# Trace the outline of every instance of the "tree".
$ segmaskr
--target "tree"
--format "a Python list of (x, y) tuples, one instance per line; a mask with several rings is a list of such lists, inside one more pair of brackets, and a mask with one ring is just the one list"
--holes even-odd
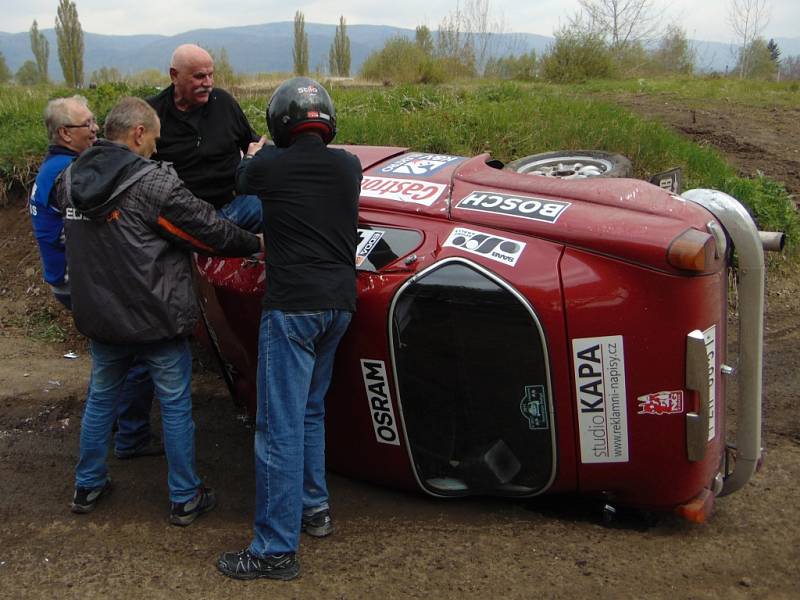
[(685, 75), (691, 75), (694, 70), (696, 57), (687, 37), (685, 30), (673, 24), (668, 26), (656, 49), (653, 53), (653, 62), (656, 70), (665, 73), (675, 73)]
[[(642, 43), (656, 36), (661, 22), (662, 11), (656, 10), (653, 0), (579, 0), (580, 8), (579, 14), (587, 17), (590, 31), (602, 34), (607, 39), (613, 52), (625, 50), (629, 46), (637, 42)], [(578, 16), (569, 20), (573, 25)]]
[(755, 48), (753, 44), (759, 37), (769, 21), (769, 6), (766, 0), (729, 0), (728, 11), (728, 20), (737, 38), (739, 47), (737, 67), (740, 79), (745, 77), (749, 70), (750, 57), (749, 52)]
[(582, 82), (588, 79), (596, 79), (609, 78), (614, 74), (614, 61), (609, 46), (606, 42), (604, 35), (578, 23), (578, 27), (574, 22), (554, 32), (554, 41), (541, 61), (541, 73), (546, 80), (558, 83)]
[(346, 32), (346, 23), (344, 17), (340, 16), (339, 24), (336, 29), (334, 39), (331, 46), (329, 56), (330, 74), (342, 77), (350, 77), (351, 56), (350, 49), (350, 39)]
[(11, 73), (8, 67), (4, 56), (2, 52), (0, 52), (0, 84), (5, 84), (11, 80)]
[(227, 88), (240, 82), (241, 78), (235, 71), (230, 62), (226, 48), (222, 47), (218, 53), (206, 48), (214, 62), (214, 76), (215, 84), (223, 88)]
[(99, 85), (110, 83), (117, 83), (123, 81), (123, 77), (119, 70), (115, 67), (110, 67), (102, 66), (101, 68), (91, 73), (89, 79), (90, 84)]
[(462, 3), (458, 2), (455, 10), (448, 14), (441, 22), (437, 34), (436, 55), (450, 63), (460, 76), (472, 76), (476, 73), (483, 70), (490, 56), (495, 53), (494, 44), (507, 29), (503, 18), (493, 18), (489, 0), (466, 0)]
[(84, 80), (83, 69), (84, 47), (83, 31), (79, 21), (75, 3), (68, 0), (59, 0), (55, 25), (59, 59), (66, 84), (71, 87), (82, 87)]
[(430, 30), (426, 25), (416, 26), (415, 33), (415, 43), (427, 56), (432, 56), (434, 52), (433, 38)]
[(754, 79), (773, 79), (778, 73), (779, 65), (773, 59), (772, 54), (766, 42), (761, 38), (757, 38), (748, 47), (745, 52), (740, 55), (740, 57), (746, 57), (747, 64), (743, 71), (742, 66), (738, 63), (736, 67), (745, 78)]
[(294, 73), (299, 76), (304, 76), (308, 74), (309, 66), (309, 50), (308, 37), (305, 31), (304, 18), (304, 14), (299, 10), (295, 12), (294, 23), (294, 42), (293, 53)]
[(35, 58), (39, 81), (41, 83), (47, 83), (49, 79), (48, 75), (49, 43), (43, 33), (39, 32), (38, 27), (38, 23), (34, 19), (30, 31), (30, 38), (31, 48)]
[(39, 71), (36, 63), (30, 60), (26, 60), (20, 67), (15, 75), (16, 82), (21, 85), (34, 85), (39, 83)]
[(782, 80), (800, 80), (800, 55), (793, 56), (788, 56), (781, 61), (780, 66), (780, 76)]

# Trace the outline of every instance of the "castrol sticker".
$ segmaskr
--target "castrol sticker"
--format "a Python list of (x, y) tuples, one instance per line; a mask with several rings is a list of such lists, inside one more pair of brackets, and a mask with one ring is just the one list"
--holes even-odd
[(361, 196), (386, 200), (430, 206), (437, 200), (447, 188), (446, 184), (417, 180), (368, 176), (364, 175), (362, 182)]
[(380, 360), (361, 359), (361, 368), (371, 416), (377, 442), (385, 444), (398, 445), (400, 444), (385, 366), (384, 362)]
[(588, 464), (628, 462), (629, 458), (625, 379), (625, 363), (622, 336), (607, 336), (592, 338), (572, 339), (573, 357), (579, 433), (581, 450), (581, 461)]
[(684, 408), (684, 394), (683, 390), (677, 390), (675, 391), (665, 391), (648, 394), (637, 398), (639, 406), (638, 414), (643, 415), (656, 415), (679, 414), (683, 412)]

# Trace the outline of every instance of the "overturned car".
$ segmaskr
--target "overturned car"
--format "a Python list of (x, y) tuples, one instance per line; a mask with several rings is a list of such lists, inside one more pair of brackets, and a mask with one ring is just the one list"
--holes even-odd
[[(698, 523), (710, 516), (717, 495), (733, 492), (748, 482), (760, 459), (761, 365), (764, 272), (762, 240), (746, 210), (732, 197), (712, 190), (693, 190), (680, 195), (665, 188), (676, 183), (669, 176), (657, 185), (629, 178), (629, 163), (617, 156), (594, 153), (529, 157), (505, 166), (485, 155), (470, 158), (409, 152), (404, 148), (349, 146), (363, 166), (358, 251), (358, 310), (339, 349), (327, 405), (327, 456), (330, 469), (360, 479), (444, 497), (476, 494), (529, 497), (549, 492), (576, 492), (603, 497), (608, 503), (673, 512)], [(237, 400), (254, 409), (258, 325), (265, 275), (264, 263), (254, 259), (196, 258), (198, 292), (209, 340), (222, 361), (228, 384)], [(735, 246), (738, 258), (739, 353), (736, 369), (727, 360), (729, 271)], [(726, 389), (734, 376), (738, 387), (735, 429), (726, 438)]]

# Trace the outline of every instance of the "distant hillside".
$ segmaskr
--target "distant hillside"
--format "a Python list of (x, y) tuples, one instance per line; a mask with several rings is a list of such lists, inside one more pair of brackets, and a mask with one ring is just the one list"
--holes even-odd
[[(216, 51), (224, 47), (235, 70), (246, 73), (285, 71), (292, 71), (293, 22), (278, 22), (265, 24), (217, 29), (199, 29), (170, 36), (148, 35), (120, 36), (98, 34), (85, 32), (85, 76), (103, 66), (115, 67), (125, 74), (153, 67), (166, 73), (171, 53), (181, 43), (196, 43)], [(383, 47), (387, 40), (394, 36), (401, 35), (414, 39), (414, 30), (386, 26), (364, 25), (348, 25), (347, 30), (351, 44), (352, 69), (355, 73), (370, 53)], [(306, 23), (310, 52), (309, 66), (313, 69), (327, 70), (329, 50), (335, 34), (336, 25)], [(531, 34), (503, 34), (492, 41), (496, 55), (516, 54), (534, 49), (541, 53), (552, 38)], [(28, 32), (12, 34), (0, 32), (0, 50), (5, 56), (10, 70), (15, 73), (25, 60), (33, 60)], [(41, 30), (50, 42), (49, 74), (54, 81), (62, 78), (61, 69), (58, 62), (54, 29)]]
[[(246, 73), (292, 71), (293, 21), (214, 29), (199, 29), (170, 36), (150, 35), (116, 36), (85, 32), (85, 73), (87, 77), (102, 66), (115, 67), (125, 75), (151, 67), (166, 72), (171, 54), (176, 46), (183, 43), (196, 43), (216, 51), (224, 47), (235, 70)], [(364, 25), (348, 25), (347, 30), (351, 42), (352, 72), (356, 72), (370, 53), (383, 47), (387, 40), (394, 36), (401, 35), (413, 39), (414, 30), (386, 26)], [(551, 37), (534, 34), (512, 33), (493, 36), (491, 53), (496, 56), (525, 53), (533, 49), (540, 55), (552, 41)], [(697, 65), (701, 71), (718, 71), (733, 70), (735, 63), (735, 48), (729, 44), (713, 42), (692, 41), (697, 53)], [(309, 40), (311, 69), (327, 70), (328, 54), (335, 32), (336, 25), (305, 23)], [(28, 32), (12, 34), (0, 32), (0, 50), (4, 55), (13, 74), (25, 60), (33, 60)], [(49, 74), (53, 80), (61, 80), (62, 74), (58, 61), (54, 29), (41, 30), (50, 42)], [(783, 56), (800, 55), (800, 38), (776, 38)]]

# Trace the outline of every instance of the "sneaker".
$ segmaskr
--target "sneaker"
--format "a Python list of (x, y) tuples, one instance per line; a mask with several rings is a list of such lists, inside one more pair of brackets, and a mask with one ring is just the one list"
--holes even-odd
[(329, 509), (324, 509), (311, 515), (302, 517), (301, 526), (301, 530), (314, 537), (326, 537), (334, 532), (334, 528)]
[(259, 578), (265, 578), (281, 580), (289, 580), (298, 576), (300, 572), (300, 565), (294, 553), (272, 554), (264, 558), (260, 558), (250, 553), (248, 548), (239, 552), (227, 552), (220, 555), (216, 566), (223, 574), (236, 579), (247, 580)]
[(216, 496), (214, 490), (201, 486), (194, 497), (189, 501), (181, 503), (171, 502), (171, 513), (169, 519), (169, 523), (180, 526), (186, 526), (190, 524), (199, 516), (212, 510), (216, 505)]
[(114, 453), (117, 459), (123, 460), (149, 456), (159, 456), (165, 453), (163, 444), (160, 438), (156, 435), (150, 435), (148, 440), (134, 449), (126, 450), (122, 450), (115, 449)]
[(71, 512), (78, 514), (85, 514), (94, 510), (99, 499), (104, 495), (111, 491), (112, 487), (111, 477), (108, 477), (102, 487), (98, 488), (90, 488), (76, 487), (71, 505)]

